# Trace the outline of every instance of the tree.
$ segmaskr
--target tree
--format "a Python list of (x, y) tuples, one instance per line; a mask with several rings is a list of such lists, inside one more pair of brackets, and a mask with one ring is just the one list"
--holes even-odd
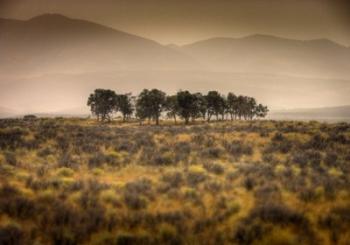
[(153, 119), (156, 121), (156, 125), (159, 125), (159, 118), (162, 112), (165, 108), (166, 100), (166, 94), (158, 89), (154, 89), (150, 90), (144, 89), (140, 94), (137, 99), (136, 108), (137, 115), (142, 121), (144, 118)]
[(131, 92), (127, 94), (121, 94), (117, 95), (116, 111), (120, 111), (122, 114), (123, 118), (123, 122), (127, 121), (126, 120), (126, 118), (130, 117), (132, 114), (134, 109), (133, 108)]
[(225, 120), (225, 116), (227, 112), (228, 109), (227, 100), (225, 97), (226, 96), (221, 96), (220, 105), (220, 113), (222, 117), (222, 120)]
[(269, 110), (268, 107), (261, 104), (258, 104), (255, 109), (255, 114), (257, 118), (264, 118), (266, 117)]
[(255, 109), (257, 104), (255, 98), (251, 97), (246, 97), (246, 118), (244, 119), (248, 119), (252, 120), (255, 114)]
[(179, 106), (178, 114), (185, 120), (185, 124), (188, 124), (191, 116), (194, 118), (195, 118), (195, 112), (196, 108), (195, 103), (196, 97), (193, 95), (188, 91), (179, 91), (177, 94), (177, 98), (178, 108)]
[(207, 103), (205, 97), (200, 93), (197, 93), (193, 94), (195, 97), (195, 105), (197, 113), (197, 116), (201, 116), (205, 121), (207, 110)]
[(244, 117), (245, 111), (245, 106), (246, 100), (245, 96), (239, 95), (237, 98), (237, 114), (240, 121), (242, 117), (243, 115)]
[(208, 123), (210, 120), (212, 115), (215, 115), (217, 120), (218, 120), (219, 114), (222, 114), (224, 103), (222, 96), (216, 91), (209, 91), (206, 97), (207, 107), (208, 118), (207, 116)]
[(117, 96), (115, 92), (111, 90), (107, 89), (108, 90), (102, 89), (96, 89), (93, 94), (90, 94), (87, 104), (90, 108), (92, 114), (96, 116), (98, 120), (104, 121), (107, 119), (109, 122), (111, 118), (110, 115), (111, 113), (116, 110), (117, 98)]
[(238, 111), (238, 98), (234, 93), (230, 92), (227, 97), (227, 111), (230, 115), (231, 120), (235, 119), (237, 115)]
[(171, 95), (173, 96), (168, 96), (166, 97), (165, 110), (167, 111), (167, 115), (169, 118), (173, 118), (176, 125), (176, 117), (179, 112), (179, 108), (178, 104), (177, 95)]

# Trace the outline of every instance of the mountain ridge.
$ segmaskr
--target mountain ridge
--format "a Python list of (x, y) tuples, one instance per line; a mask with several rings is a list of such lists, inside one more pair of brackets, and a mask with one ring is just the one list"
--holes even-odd
[[(39, 110), (43, 108), (62, 108), (72, 106), (79, 106), (93, 89), (100, 87), (110, 88), (119, 91), (139, 91), (143, 88), (156, 87), (170, 93), (183, 89), (203, 92), (213, 89), (253, 95), (264, 103), (272, 107), (315, 105), (324, 105), (324, 98), (330, 100), (336, 94), (338, 100), (348, 103), (350, 68), (350, 49), (325, 39), (307, 40), (303, 41), (259, 34), (238, 38), (221, 37), (204, 40), (187, 45), (163, 45), (153, 40), (87, 21), (54, 14), (48, 14), (25, 20), (0, 20), (0, 88), (4, 94), (0, 100), (0, 104), (20, 110), (24, 108)], [(26, 103), (16, 103), (14, 96), (36, 98)], [(294, 96), (299, 96), (298, 102), (294, 100)], [(223, 39), (227, 44), (221, 45)]]

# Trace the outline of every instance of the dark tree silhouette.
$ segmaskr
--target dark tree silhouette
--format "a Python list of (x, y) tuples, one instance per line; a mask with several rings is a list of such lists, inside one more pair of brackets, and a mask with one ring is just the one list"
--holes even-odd
[(163, 92), (157, 89), (148, 90), (144, 89), (136, 98), (132, 97), (131, 93), (118, 95), (112, 90), (97, 89), (89, 96), (88, 103), (92, 113), (97, 116), (97, 119), (103, 121), (112, 119), (110, 115), (114, 112), (121, 112), (123, 117), (123, 121), (132, 116), (134, 111), (136, 111), (135, 116), (140, 119), (140, 125), (144, 119), (154, 120), (158, 126), (162, 113), (165, 112), (168, 117), (173, 118), (176, 125), (177, 116), (182, 117), (187, 125), (190, 120), (194, 121), (199, 118), (207, 119), (208, 123), (214, 114), (218, 122), (220, 115), (220, 120), (225, 120), (229, 115), (231, 120), (238, 119), (252, 120), (255, 118), (265, 118), (269, 110), (267, 107), (261, 104), (257, 104), (256, 98), (241, 95), (237, 96), (230, 91), (226, 96), (222, 95), (217, 91), (209, 91), (205, 97), (200, 93), (192, 93), (188, 91), (180, 91), (175, 95), (168, 96)]
[(189, 122), (190, 117), (195, 115), (196, 113), (196, 104), (195, 106), (196, 97), (193, 95), (188, 91), (179, 91), (177, 94), (177, 100), (179, 108), (179, 115), (185, 120), (185, 124), (188, 124)]
[(121, 111), (123, 118), (124, 123), (128, 117), (129, 118), (132, 114), (134, 110), (132, 102), (132, 98), (131, 93), (127, 93), (129, 94), (121, 94), (117, 95), (116, 111)]
[(93, 94), (90, 94), (87, 104), (90, 107), (92, 114), (96, 116), (98, 120), (104, 121), (106, 120), (110, 121), (111, 117), (110, 116), (112, 112), (116, 110), (117, 106), (117, 96), (115, 92), (111, 90), (107, 89), (96, 89)]
[(136, 108), (138, 117), (142, 120), (146, 118), (150, 119), (154, 119), (156, 121), (156, 125), (159, 125), (159, 119), (162, 112), (165, 108), (166, 102), (166, 94), (158, 89), (154, 89), (150, 90), (144, 89), (140, 94), (137, 99)]
[(165, 110), (167, 111), (167, 115), (169, 118), (173, 118), (175, 124), (177, 123), (176, 118), (179, 112), (179, 107), (177, 97), (177, 95), (170, 95), (172, 96), (167, 96), (166, 99)]
[(257, 118), (263, 118), (267, 116), (267, 114), (269, 111), (268, 107), (261, 104), (258, 104), (258, 106), (256, 106), (255, 110), (255, 114)]
[(208, 118), (207, 116), (208, 123), (213, 115), (215, 115), (217, 120), (218, 120), (219, 115), (223, 113), (222, 112), (224, 109), (224, 102), (222, 97), (219, 93), (218, 91), (209, 91), (206, 97), (207, 107)]

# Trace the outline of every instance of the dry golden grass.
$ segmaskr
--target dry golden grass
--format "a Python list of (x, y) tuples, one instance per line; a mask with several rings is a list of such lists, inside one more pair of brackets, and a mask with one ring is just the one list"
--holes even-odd
[(94, 120), (76, 119), (40, 119), (29, 122), (18, 120), (0, 121), (0, 232), (0, 242), (56, 244), (280, 244), (346, 244), (349, 235), (350, 219), (350, 152), (350, 126), (346, 124), (334, 124), (264, 121), (246, 121), (202, 123), (186, 126), (163, 122), (160, 127), (116, 122), (101, 125)]

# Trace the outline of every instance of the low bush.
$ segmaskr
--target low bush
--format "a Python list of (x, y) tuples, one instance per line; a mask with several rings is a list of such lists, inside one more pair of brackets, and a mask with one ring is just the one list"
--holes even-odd
[(5, 245), (22, 245), (23, 243), (24, 236), (24, 232), (20, 229), (18, 225), (12, 224), (11, 224), (4, 226), (0, 227), (0, 244)]
[(207, 176), (205, 172), (205, 170), (200, 167), (196, 166), (194, 166), (189, 169), (189, 170), (186, 177), (189, 185), (194, 186), (206, 180)]
[(220, 157), (223, 153), (223, 152), (222, 148), (213, 146), (212, 147), (208, 147), (203, 150), (202, 151), (202, 156), (207, 158), (211, 158), (215, 159), (220, 158)]
[(28, 219), (34, 217), (37, 213), (38, 209), (38, 205), (33, 200), (17, 195), (13, 196), (8, 196), (5, 198), (0, 199), (0, 209), (1, 213), (5, 213), (11, 217), (22, 219)]
[(166, 182), (167, 183), (173, 188), (178, 188), (181, 184), (183, 181), (183, 177), (182, 173), (177, 171), (172, 171), (174, 172), (169, 172), (165, 173), (162, 177), (162, 181)]
[(124, 195), (124, 201), (126, 205), (128, 208), (137, 210), (139, 209), (146, 208), (147, 204), (147, 202), (145, 198), (144, 197), (133, 192), (129, 193), (130, 192), (125, 192)]
[(20, 128), (16, 127), (12, 128), (10, 128), (0, 129), (0, 149), (8, 149), (12, 150), (22, 146), (24, 141), (23, 138), (26, 134), (26, 132)]
[(223, 174), (225, 169), (224, 168), (221, 164), (217, 163), (210, 162), (208, 163), (203, 164), (204, 168), (209, 172), (213, 173), (217, 175), (219, 175)]
[(233, 156), (234, 158), (238, 159), (244, 155), (248, 155), (249, 156), (253, 154), (253, 147), (249, 144), (239, 141), (235, 140), (230, 142), (224, 141), (224, 143), (223, 144), (227, 152)]
[(17, 158), (15, 153), (11, 152), (5, 152), (4, 154), (7, 165), (8, 164), (12, 166), (17, 166), (18, 164)]
[(331, 241), (337, 244), (342, 236), (346, 235), (349, 231), (350, 221), (350, 210), (349, 205), (347, 206), (337, 206), (331, 209), (329, 213), (325, 215), (320, 217), (319, 221), (319, 225), (323, 228), (329, 229), (330, 233), (330, 237)]

